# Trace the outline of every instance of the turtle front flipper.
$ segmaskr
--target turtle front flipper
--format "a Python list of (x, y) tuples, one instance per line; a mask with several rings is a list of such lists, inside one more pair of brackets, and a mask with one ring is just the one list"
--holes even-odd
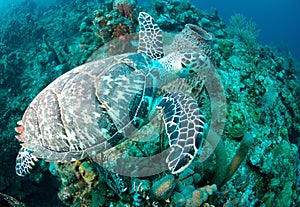
[(22, 147), (19, 151), (18, 155), (16, 159), (16, 163), (15, 170), (17, 175), (20, 176), (24, 176), (30, 173), (30, 171), (35, 164), (34, 161), (38, 160), (37, 159), (31, 152), (27, 150)]
[(147, 55), (152, 59), (154, 60), (162, 58), (164, 54), (163, 49), (162, 32), (158, 25), (154, 23), (154, 21), (152, 17), (148, 14), (144, 12), (140, 12), (139, 15), (138, 19), (140, 28), (139, 35), (139, 42), (138, 53), (143, 53)]
[(169, 168), (173, 174), (178, 173), (184, 170), (191, 162), (195, 156), (202, 142), (203, 137), (203, 133), (205, 125), (205, 119), (200, 111), (196, 102), (193, 98), (189, 96), (179, 92), (165, 94), (158, 105), (158, 109), (162, 109), (164, 116), (164, 121), (166, 132), (169, 138), (169, 143), (171, 150), (166, 160)]

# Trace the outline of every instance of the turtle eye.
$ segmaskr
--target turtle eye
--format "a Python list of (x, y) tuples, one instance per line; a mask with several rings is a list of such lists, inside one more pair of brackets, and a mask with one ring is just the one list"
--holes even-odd
[(182, 68), (186, 68), (186, 65), (185, 64), (181, 62), (181, 64)]

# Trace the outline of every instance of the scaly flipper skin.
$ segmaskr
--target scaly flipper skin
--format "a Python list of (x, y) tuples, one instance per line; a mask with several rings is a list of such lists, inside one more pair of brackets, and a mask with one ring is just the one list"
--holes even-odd
[(20, 176), (24, 176), (30, 173), (30, 171), (35, 164), (34, 161), (38, 160), (32, 155), (30, 151), (27, 150), (22, 147), (19, 151), (18, 155), (16, 159), (16, 163), (15, 170), (17, 175)]
[(198, 150), (201, 145), (203, 137), (203, 133), (205, 125), (205, 120), (197, 105), (196, 101), (191, 97), (185, 94), (178, 92), (168, 93), (163, 96), (161, 101), (158, 106), (158, 109), (162, 109), (164, 116), (164, 120), (166, 132), (169, 138), (169, 144), (171, 148), (171, 151), (167, 158), (168, 167), (174, 175), (184, 170), (191, 162), (197, 153)]
[(138, 53), (143, 53), (147, 55), (152, 59), (154, 60), (162, 58), (164, 54), (163, 49), (162, 32), (158, 26), (158, 25), (154, 23), (153, 18), (148, 14), (144, 12), (140, 12), (138, 19), (140, 27), (139, 38), (139, 42)]

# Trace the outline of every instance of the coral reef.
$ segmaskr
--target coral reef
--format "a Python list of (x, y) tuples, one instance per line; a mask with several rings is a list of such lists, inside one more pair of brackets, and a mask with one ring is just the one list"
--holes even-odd
[(132, 14), (137, 4), (137, 0), (117, 0), (113, 1), (113, 6), (114, 10), (118, 11), (120, 13), (124, 14), (125, 18), (132, 18)]
[(238, 38), (239, 39), (244, 43), (250, 52), (253, 48), (257, 46), (257, 42), (256, 39), (259, 34), (259, 30), (256, 25), (252, 20), (247, 21), (245, 16), (244, 16), (240, 14), (236, 14), (230, 17), (230, 24), (228, 28), (227, 27), (228, 34), (229, 36)]
[[(206, 201), (207, 201), (209, 195), (212, 195), (215, 191), (216, 193), (217, 189), (216, 185), (210, 185), (212, 186), (208, 186), (202, 187), (193, 191), (192, 196), (191, 198), (187, 199), (185, 207), (192, 207), (199, 206), (205, 202)], [(207, 203), (206, 205), (208, 205)]]
[(165, 176), (161, 179), (157, 181), (154, 182), (151, 189), (153, 194), (157, 199), (161, 199), (165, 200), (169, 198), (172, 193), (173, 189), (174, 189), (176, 184), (174, 181), (174, 176), (172, 175), (169, 175)]
[[(257, 40), (258, 30), (255, 23), (240, 15), (233, 16), (228, 27), (214, 9), (209, 14), (199, 10), (187, 1), (169, 0), (156, 0), (146, 8), (164, 31), (176, 33), (184, 28), (186, 33), (196, 30), (185, 25), (194, 24), (209, 32), (203, 36), (203, 44), (193, 45), (193, 39), (181, 41), (179, 33), (175, 39), (181, 46), (185, 41), (187, 47), (198, 47), (210, 56), (215, 69), (220, 76), (218, 82), (210, 76), (208, 72), (202, 73), (190, 80), (175, 82), (161, 90), (180, 90), (193, 95), (209, 122), (218, 110), (225, 107), (220, 104), (214, 105), (214, 95), (208, 91), (221, 81), (225, 92), (226, 102), (226, 120), (224, 132), (220, 135), (218, 130), (207, 136), (207, 142), (198, 158), (184, 171), (178, 175), (172, 175), (168, 172), (142, 178), (126, 177), (96, 165), (91, 159), (67, 163), (52, 163), (40, 162), (28, 178), (17, 178), (14, 172), (14, 166), (18, 143), (13, 137), (15, 125), (30, 102), (40, 90), (61, 74), (82, 63), (119, 53), (136, 51), (137, 13), (143, 9), (132, 0), (109, 0), (98, 4), (93, 1), (69, 1), (60, 1), (46, 9), (39, 8), (31, 1), (26, 1), (1, 14), (0, 53), (0, 86), (1, 118), (0, 161), (5, 168), (0, 174), (1, 205), (5, 197), (30, 207), (39, 202), (44, 206), (211, 206), (299, 206), (300, 168), (300, 155), (299, 151), (300, 123), (299, 67), (293, 58), (284, 56), (268, 46), (261, 46)], [(161, 117), (157, 117), (131, 140), (121, 144), (116, 152), (110, 151), (93, 159), (101, 159), (105, 168), (114, 168), (120, 162), (134, 156), (139, 157), (156, 155), (167, 148), (168, 141), (160, 129)], [(157, 167), (157, 163), (146, 163), (129, 163), (124, 170), (131, 170), (149, 172)], [(174, 35), (164, 34), (166, 50), (173, 39)], [(224, 119), (217, 123), (211, 121), (210, 126), (224, 124)], [(63, 203), (59, 203), (57, 196)]]
[(94, 10), (92, 13), (85, 17), (83, 21), (80, 26), (81, 38), (79, 47), (80, 51), (83, 55), (80, 62), (81, 63), (85, 62), (92, 53), (94, 51), (104, 44), (114, 39), (115, 38), (124, 39), (127, 34), (134, 33), (136, 30), (138, 9), (135, 0), (122, 0), (118, 1), (107, 1), (103, 4), (101, 4), (99, 9)]
[[(56, 176), (60, 177), (62, 185), (58, 195), (61, 201), (67, 205), (72, 205), (76, 206), (78, 202), (82, 205), (91, 206), (91, 198), (92, 200), (94, 195), (95, 197), (93, 188), (98, 189), (98, 191), (105, 191), (105, 186), (101, 188), (102, 185), (100, 184), (99, 175), (88, 160), (86, 161), (76, 161), (72, 163), (63, 164), (55, 163), (54, 166)], [(98, 201), (99, 203), (103, 203), (103, 201)], [(88, 199), (85, 198), (88, 197)]]

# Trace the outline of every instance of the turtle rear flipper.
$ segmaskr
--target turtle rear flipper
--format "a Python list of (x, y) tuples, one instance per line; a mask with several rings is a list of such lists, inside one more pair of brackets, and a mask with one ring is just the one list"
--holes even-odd
[(202, 114), (198, 108), (196, 101), (191, 97), (185, 94), (178, 92), (173, 93), (168, 93), (163, 96), (161, 101), (158, 105), (159, 108), (162, 108), (164, 115), (164, 120), (166, 132), (169, 138), (169, 144), (171, 148), (170, 153), (167, 158), (168, 167), (173, 174), (178, 173), (184, 170), (191, 162), (195, 156), (202, 142), (204, 128), (205, 124), (205, 120)]
[(27, 150), (22, 147), (19, 151), (18, 155), (16, 159), (16, 163), (15, 170), (17, 175), (20, 176), (24, 176), (30, 173), (30, 171), (35, 164), (34, 161), (38, 160), (37, 159), (31, 152)]

